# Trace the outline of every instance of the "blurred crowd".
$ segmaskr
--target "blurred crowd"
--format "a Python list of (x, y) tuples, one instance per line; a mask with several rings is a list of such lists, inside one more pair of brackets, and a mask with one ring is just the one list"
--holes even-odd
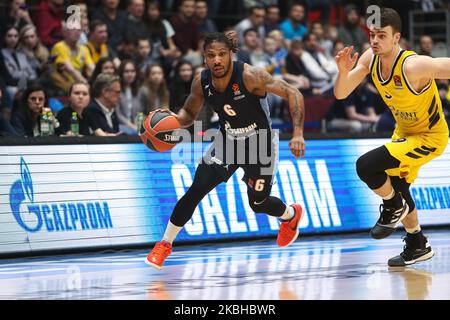
[[(385, 132), (392, 131), (395, 125), (391, 114), (379, 96), (370, 78), (366, 79), (346, 100), (336, 100), (333, 96), (333, 85), (338, 71), (334, 58), (335, 54), (346, 46), (353, 45), (355, 51), (361, 53), (370, 47), (363, 9), (366, 3), (342, 1), (302, 1), (252, 0), (236, 1), (214, 0), (40, 0), (10, 0), (0, 8), (0, 136), (17, 136), (30, 137), (54, 135), (60, 136), (85, 135), (110, 136), (125, 134), (136, 134), (144, 115), (158, 108), (168, 108), (177, 113), (189, 94), (193, 77), (203, 70), (203, 36), (206, 32), (236, 30), (240, 40), (240, 51), (235, 55), (235, 59), (266, 69), (269, 73), (294, 85), (305, 96), (306, 112), (314, 112), (317, 104), (325, 106), (320, 125), (321, 132)], [(291, 127), (289, 109), (285, 101), (274, 95), (268, 95), (274, 125), (288, 133)], [(218, 126), (218, 119), (211, 109), (203, 108), (198, 120), (202, 121), (202, 130)], [(438, 85), (446, 116), (450, 120), (450, 94), (448, 81), (439, 81)], [(421, 35), (419, 54), (433, 55), (433, 40), (431, 36)], [(433, 10), (444, 5), (441, 1), (411, 1)], [(403, 37), (401, 46), (406, 49), (413, 48)]]

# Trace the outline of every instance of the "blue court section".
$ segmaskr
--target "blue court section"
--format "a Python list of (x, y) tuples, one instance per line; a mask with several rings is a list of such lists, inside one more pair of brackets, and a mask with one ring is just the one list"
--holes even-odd
[(312, 237), (300, 237), (292, 246), (281, 249), (276, 246), (275, 239), (259, 241), (243, 241), (238, 243), (210, 244), (176, 247), (162, 270), (153, 269), (143, 262), (148, 250), (128, 250), (83, 254), (72, 254), (43, 257), (0, 260), (0, 299), (115, 299), (152, 300), (166, 299), (183, 300), (231, 300), (325, 299), (450, 299), (450, 229), (425, 231), (436, 254), (433, 259), (407, 268), (389, 268), (386, 263), (388, 258), (398, 254), (404, 244), (401, 239), (403, 232), (399, 231), (389, 238), (377, 241), (370, 238), (368, 234)]

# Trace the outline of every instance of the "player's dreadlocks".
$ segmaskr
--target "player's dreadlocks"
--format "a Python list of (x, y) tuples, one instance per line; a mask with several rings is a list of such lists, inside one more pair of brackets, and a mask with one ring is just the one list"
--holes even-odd
[(207, 46), (208, 46), (214, 42), (218, 42), (226, 44), (226, 45), (231, 51), (235, 53), (239, 51), (239, 43), (238, 38), (236, 32), (232, 31), (228, 31), (230, 32), (222, 33), (217, 32), (207, 33), (204, 37), (204, 50), (206, 50)]

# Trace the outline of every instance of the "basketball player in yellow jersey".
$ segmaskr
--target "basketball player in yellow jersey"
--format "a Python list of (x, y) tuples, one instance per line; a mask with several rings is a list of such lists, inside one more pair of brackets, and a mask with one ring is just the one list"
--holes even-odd
[(369, 73), (379, 93), (392, 112), (397, 124), (392, 137), (392, 141), (361, 156), (356, 163), (357, 172), (360, 178), (378, 195), (384, 200), (380, 208), (380, 217), (371, 231), (371, 236), (376, 239), (382, 239), (393, 233), (401, 221), (407, 232), (403, 253), (388, 260), (388, 266), (403, 266), (430, 259), (434, 254), (419, 225), (416, 207), (409, 190), (410, 184), (414, 182), (421, 166), (442, 154), (448, 143), (449, 131), (443, 113), (439, 94), (434, 79), (450, 79), (450, 58), (434, 58), (418, 55), (414, 52), (405, 50), (399, 47), (401, 27), (401, 21), (397, 12), (389, 8), (381, 8), (381, 23), (378, 27), (370, 26), (370, 40), (371, 48), (364, 52), (355, 66), (359, 53), (352, 54), (353, 47), (345, 48), (336, 55), (339, 73), (334, 90), (337, 99), (346, 98)]

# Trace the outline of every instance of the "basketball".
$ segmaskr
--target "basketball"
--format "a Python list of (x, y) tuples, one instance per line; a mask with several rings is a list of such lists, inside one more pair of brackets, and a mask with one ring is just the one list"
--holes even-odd
[(160, 152), (168, 151), (181, 141), (181, 136), (178, 135), (178, 129), (180, 129), (180, 125), (176, 117), (166, 112), (158, 111), (152, 111), (144, 120), (141, 127), (139, 135), (143, 143), (152, 150)]

